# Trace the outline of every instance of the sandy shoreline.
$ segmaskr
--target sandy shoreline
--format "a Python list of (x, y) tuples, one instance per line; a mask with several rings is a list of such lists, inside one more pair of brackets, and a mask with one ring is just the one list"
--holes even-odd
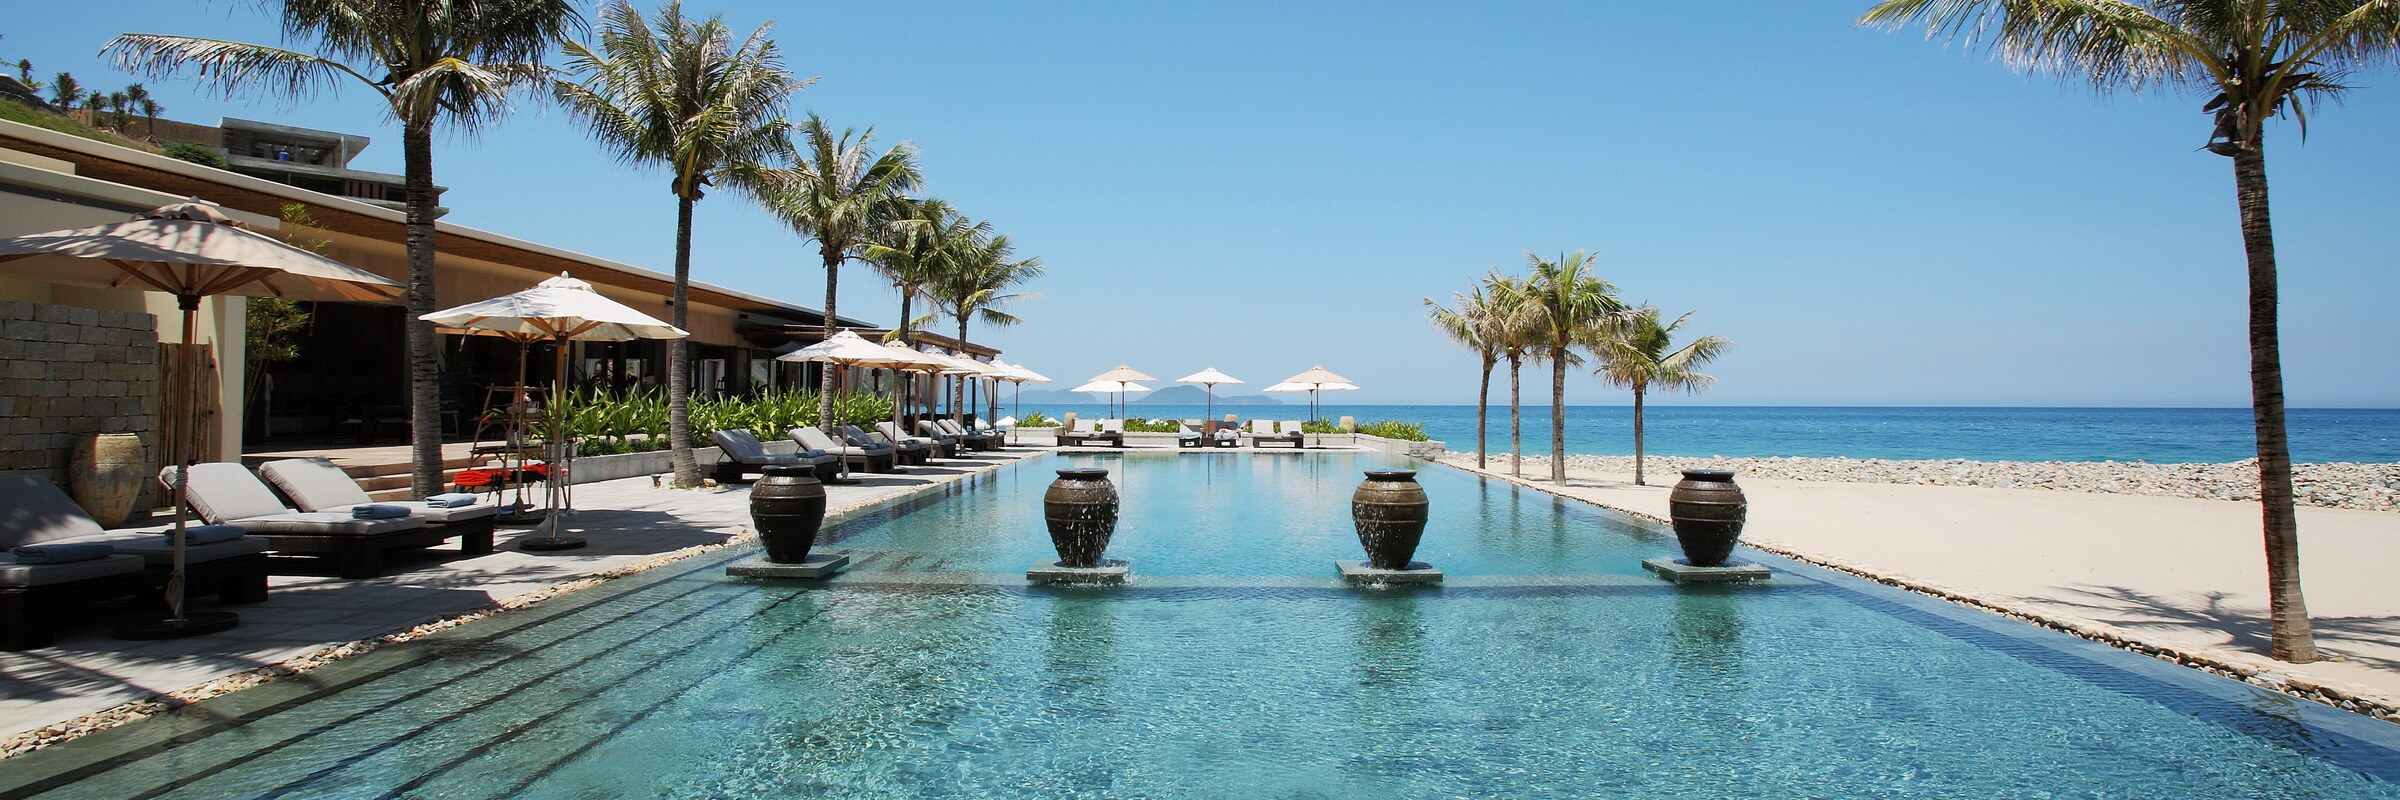
[[(1680, 468), (1734, 469), (1741, 478), (2044, 490), (2254, 502), (2258, 494), (2255, 462), (2154, 464), (2145, 462), (2015, 462), (1778, 457), (1758, 458), (1651, 456), (1645, 462), (1646, 480), (1653, 484), (1673, 484)], [(2344, 463), (2295, 464), (2295, 493), (2301, 506), (2400, 512), (2400, 464)], [(1634, 460), (1629, 456), (1568, 455), (1570, 472), (1631, 475)], [(1549, 457), (1526, 454), (1523, 475), (1539, 480), (1548, 479)], [(1451, 452), (1442, 456), (1445, 463), (1472, 468), (1476, 460), (1473, 452)], [(1508, 454), (1498, 451), (1490, 461), (1496, 472), (1509, 473)]]
[[(1630, 458), (1615, 459), (1626, 471), (1604, 471), (1602, 457), (1573, 457), (1566, 486), (1549, 483), (1547, 459), (1527, 458), (1522, 485), (1661, 520), (1676, 467), (1734, 467), (1751, 501), (1745, 543), (2212, 671), (2400, 721), (2400, 594), (2388, 589), (2400, 560), (2400, 511), (2301, 507), (2303, 583), (2320, 646), (2332, 660), (2297, 666), (2266, 659), (2266, 585), (2257, 503), (2168, 494), (2196, 490), (2151, 476), (2152, 484), (2126, 479), (2114, 492), (1950, 483), (1954, 474), (1908, 474), (1912, 482), (1871, 482), (1874, 472), (1852, 469), (1837, 480), (1767, 477), (1778, 464), (1789, 474), (1823, 474), (1864, 461), (1834, 459), (1650, 459), (1651, 486), (1631, 485)], [(1965, 462), (1880, 462), (1879, 468), (1967, 465), (1965, 474), (1998, 475), (2026, 465), (1978, 465)], [(1474, 454), (1449, 453), (1442, 461), (1473, 471)], [(1506, 479), (1509, 465), (1502, 455), (1492, 473)], [(2095, 467), (2176, 467), (2185, 465), (2118, 464)]]

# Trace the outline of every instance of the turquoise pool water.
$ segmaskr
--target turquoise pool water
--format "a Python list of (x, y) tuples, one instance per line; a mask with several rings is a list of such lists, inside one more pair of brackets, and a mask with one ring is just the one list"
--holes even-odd
[[(1195, 457), (1038, 459), (962, 485), (941, 498), (851, 520), (827, 531), (861, 556), (857, 570), (816, 589), (725, 579), (722, 559), (678, 564), (9, 763), (47, 775), (6, 793), (86, 797), (1650, 797), (2400, 797), (2400, 739), (2393, 726), (1783, 561), (1769, 586), (1680, 589), (1638, 574), (1638, 562), (1673, 545), (1623, 520), (1442, 469), (1421, 476), (1438, 511), (1421, 556), (1452, 576), (1442, 589), (1357, 591), (1332, 580), (1331, 560), (1356, 556), (1342, 500), (1372, 456)], [(1107, 465), (1121, 474), (1126, 518), (1111, 556), (1131, 560), (1138, 580), (1118, 589), (1030, 589), (1021, 571), (1046, 552), (1037, 504), (1054, 466), (1080, 462)]]

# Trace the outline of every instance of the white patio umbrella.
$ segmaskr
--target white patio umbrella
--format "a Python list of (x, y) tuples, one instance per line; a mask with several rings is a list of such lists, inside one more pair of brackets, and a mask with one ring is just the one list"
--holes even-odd
[(1011, 419), (1012, 423), (1021, 413), (1021, 399), (1022, 385), (1026, 383), (1051, 383), (1050, 379), (1021, 365), (1013, 364), (999, 364), (1000, 368), (1012, 375), (1011, 381), (1016, 389)]
[[(1348, 379), (1331, 372), (1320, 366), (1314, 366), (1310, 369), (1288, 378), (1277, 387), (1300, 387), (1280, 389), (1283, 391), (1299, 391), (1303, 389), (1310, 392), (1310, 413), (1313, 420), (1319, 412), (1316, 407), (1317, 393), (1323, 391), (1356, 390), (1358, 387), (1350, 383)], [(1279, 391), (1276, 387), (1270, 387), (1267, 391)]]
[[(777, 357), (778, 361), (826, 364), (830, 367), (851, 367), (890, 368), (911, 362), (905, 350), (886, 347), (867, 341), (852, 331), (842, 330), (818, 342)], [(838, 440), (833, 420), (820, 420), (820, 427), (827, 435)], [(848, 481), (847, 460), (841, 462), (841, 480)], [(821, 382), (821, 390), (830, 391), (830, 382)], [(895, 419), (898, 413), (898, 400), (895, 399)]]
[[(202, 296), (267, 295), (291, 299), (384, 302), (400, 295), (398, 283), (250, 230), (215, 207), (197, 200), (160, 207), (125, 222), (0, 239), (0, 275), (60, 284), (156, 291), (176, 296), (182, 319), (182, 344), (191, 345), (197, 337), (196, 313)], [(197, 369), (186, 369), (180, 412), (185, 420), (170, 447), (174, 522), (169, 576), (165, 589), (167, 618), (130, 622), (116, 629), (119, 637), (139, 639), (175, 638), (227, 630), (239, 624), (238, 615), (223, 611), (185, 612), (187, 465), (196, 415)]]
[(580, 538), (559, 536), (564, 516), (572, 514), (572, 499), (566, 488), (573, 455), (565, 433), (565, 399), (567, 395), (568, 345), (570, 341), (626, 341), (634, 339), (671, 339), (687, 337), (688, 333), (597, 293), (590, 284), (563, 273), (522, 291), (425, 315), (419, 318), (447, 327), (515, 338), (538, 337), (551, 341), (556, 351), (556, 369), (550, 402), (549, 475), (545, 485), (546, 502), (552, 513), (541, 523), (548, 535), (524, 540), (518, 547), (528, 551), (543, 552), (582, 548), (586, 543)]
[[(1089, 379), (1094, 382), (1103, 381), (1117, 381), (1121, 386), (1116, 390), (1118, 394), (1117, 398), (1120, 408), (1123, 401), (1123, 392), (1130, 390), (1147, 391), (1147, 388), (1135, 389), (1128, 389), (1123, 385), (1134, 381), (1157, 380), (1153, 377), (1133, 369), (1126, 365), (1121, 364)], [(1117, 410), (1118, 416), (1122, 417), (1121, 408)]]
[(1219, 384), (1240, 384), (1244, 382), (1212, 367), (1177, 380), (1181, 383), (1197, 383), (1206, 386), (1208, 397), (1204, 404), (1204, 425), (1214, 425), (1213, 410), (1213, 386)]

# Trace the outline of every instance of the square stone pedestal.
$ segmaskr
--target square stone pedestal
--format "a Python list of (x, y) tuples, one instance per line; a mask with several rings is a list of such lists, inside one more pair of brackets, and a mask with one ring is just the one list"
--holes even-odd
[(851, 560), (847, 551), (813, 551), (801, 563), (779, 563), (768, 561), (763, 553), (735, 562), (726, 568), (726, 575), (741, 577), (794, 579), (823, 579), (842, 571)]
[(1129, 575), (1129, 563), (1123, 560), (1103, 559), (1096, 566), (1088, 568), (1065, 567), (1056, 560), (1037, 561), (1026, 573), (1027, 581), (1048, 584), (1120, 584), (1125, 582)]
[(1393, 570), (1376, 568), (1366, 561), (1346, 561), (1336, 560), (1337, 571), (1345, 581), (1353, 585), (1440, 584), (1444, 579), (1443, 573), (1425, 561), (1411, 561), (1406, 570)]
[(1764, 566), (1731, 558), (1722, 566), (1695, 566), (1680, 558), (1661, 557), (1643, 561), (1643, 567), (1664, 579), (1677, 583), (1739, 582), (1768, 579), (1772, 572)]

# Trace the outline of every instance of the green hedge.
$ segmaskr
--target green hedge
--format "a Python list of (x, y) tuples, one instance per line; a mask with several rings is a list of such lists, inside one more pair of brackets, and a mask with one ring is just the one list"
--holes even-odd
[[(666, 449), (668, 433), (668, 406), (663, 390), (639, 391), (618, 395), (591, 389), (571, 391), (564, 406), (569, 436), (581, 442), (581, 453), (596, 455)], [(707, 446), (707, 437), (717, 430), (748, 429), (769, 441), (780, 439), (789, 428), (817, 425), (819, 394), (793, 391), (758, 395), (693, 399), (689, 414), (696, 446)], [(894, 406), (888, 396), (866, 393), (845, 393), (836, 397), (835, 418), (839, 423), (866, 426), (891, 419)]]

